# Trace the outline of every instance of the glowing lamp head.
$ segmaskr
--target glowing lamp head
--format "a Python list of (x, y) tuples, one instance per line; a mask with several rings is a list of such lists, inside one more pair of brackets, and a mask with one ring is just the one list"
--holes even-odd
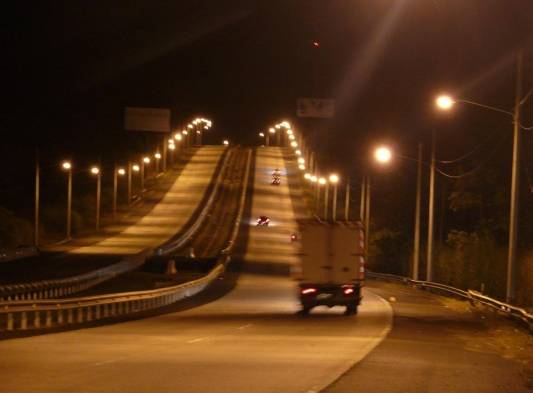
[(296, 141), (292, 141), (291, 143), (291, 147), (295, 148), (298, 147), (298, 143)]
[(318, 180), (317, 176), (313, 175), (310, 177), (310, 180), (314, 183), (318, 182)]
[(188, 131), (187, 130), (183, 130), (182, 133), (184, 135), (188, 135)]
[(172, 151), (175, 150), (175, 145), (173, 144), (169, 144), (168, 149)]
[(191, 124), (189, 124), (188, 123), (187, 128), (192, 129), (193, 127), (193, 125)]
[(447, 95), (441, 95), (436, 98), (435, 103), (438, 109), (446, 111), (451, 109), (455, 102), (451, 96)]
[(260, 132), (259, 135), (260, 137), (264, 137), (266, 135), (262, 132)]
[(374, 157), (377, 162), (384, 164), (389, 163), (392, 157), (392, 153), (390, 149), (386, 147), (382, 146), (377, 148), (374, 153)]
[(140, 166), (137, 164), (133, 164), (132, 166), (132, 170), (135, 172), (139, 172), (140, 170)]
[(331, 174), (329, 177), (329, 183), (330, 181), (333, 185), (334, 184), (338, 183), (339, 179), (339, 176), (336, 174)]
[(299, 164), (303, 164), (305, 163), (305, 159), (301, 157), (299, 159), (298, 157), (298, 162)]
[(63, 161), (61, 165), (62, 169), (65, 170), (70, 170), (72, 167), (72, 165), (70, 161)]
[(295, 139), (294, 135), (290, 134), (288, 136), (289, 140), (293, 141)]
[(160, 153), (155, 153), (154, 156), (157, 160), (161, 159), (161, 157), (162, 157)]
[(100, 173), (100, 169), (98, 167), (94, 166), (90, 168), (90, 170), (91, 174), (96, 175), (98, 175)]
[(269, 127), (269, 133), (273, 134), (277, 131), (275, 129), (271, 127), (270, 129)]
[(305, 173), (304, 176), (305, 179), (310, 180), (311, 178), (311, 174), (309, 173)]
[(223, 145), (228, 146), (229, 145), (229, 141), (228, 140), (224, 140), (223, 143)]
[(127, 173), (126, 172), (124, 168), (119, 168), (117, 171), (118, 175), (123, 176)]
[(318, 183), (321, 185), (325, 185), (327, 182), (326, 178), (322, 177), (318, 179)]
[(301, 164), (298, 166), (300, 170), (305, 170), (306, 168), (304, 164)]
[(144, 156), (143, 161), (145, 164), (149, 164), (151, 160), (150, 159), (149, 157), (145, 157)]
[(180, 141), (182, 140), (182, 135), (180, 134), (176, 134), (174, 137), (175, 140)]
[(296, 150), (295, 153), (298, 157), (299, 156), (302, 154), (300, 150)]

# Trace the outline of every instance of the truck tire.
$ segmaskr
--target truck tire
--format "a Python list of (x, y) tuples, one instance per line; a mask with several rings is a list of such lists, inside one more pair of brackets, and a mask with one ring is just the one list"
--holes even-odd
[(301, 315), (305, 316), (309, 315), (310, 311), (311, 311), (312, 307), (302, 307), (301, 311), (300, 312)]
[(346, 308), (345, 315), (349, 316), (353, 315), (357, 315), (358, 309), (357, 305), (353, 304), (351, 305), (347, 305)]

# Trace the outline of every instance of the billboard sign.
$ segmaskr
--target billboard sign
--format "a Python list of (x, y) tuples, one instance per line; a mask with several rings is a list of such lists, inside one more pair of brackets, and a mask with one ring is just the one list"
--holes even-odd
[(335, 114), (335, 101), (331, 99), (305, 98), (299, 98), (297, 101), (297, 117), (320, 118), (332, 118)]
[(126, 130), (135, 131), (170, 132), (170, 116), (171, 114), (170, 109), (162, 108), (150, 108), (130, 107), (126, 107), (124, 114), (124, 126)]

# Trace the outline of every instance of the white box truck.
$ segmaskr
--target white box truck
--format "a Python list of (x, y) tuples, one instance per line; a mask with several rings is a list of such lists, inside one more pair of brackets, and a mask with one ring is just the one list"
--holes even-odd
[(323, 305), (330, 307), (338, 305), (346, 307), (346, 315), (356, 314), (361, 300), (361, 289), (365, 278), (364, 237), (363, 225), (359, 222), (321, 222), (316, 220), (300, 221), (301, 263), (302, 261), (299, 294), (303, 314), (308, 314), (313, 307)]

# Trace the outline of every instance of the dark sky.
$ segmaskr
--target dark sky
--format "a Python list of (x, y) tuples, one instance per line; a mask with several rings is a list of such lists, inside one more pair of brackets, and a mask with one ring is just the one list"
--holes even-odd
[[(453, 157), (470, 150), (485, 133), (510, 128), (507, 118), (462, 107), (446, 119), (434, 112), (430, 102), (436, 93), (444, 91), (505, 108), (513, 106), (514, 73), (513, 54), (518, 46), (526, 47), (524, 89), (533, 88), (533, 0), (346, 0), (256, 1), (221, 0), (129, 1), (50, 1), (16, 2), (15, 9), (3, 11), (5, 29), (2, 62), (3, 90), (2, 131), (8, 152), (18, 151), (8, 146), (37, 144), (58, 154), (108, 155), (122, 141), (138, 137), (122, 131), (122, 113), (124, 106), (158, 106), (171, 108), (175, 127), (200, 114), (213, 119), (216, 135), (227, 135), (236, 141), (254, 142), (258, 132), (281, 118), (295, 119), (295, 100), (302, 96), (331, 97), (337, 100), (337, 117), (327, 121), (299, 121), (302, 131), (313, 136), (314, 142), (332, 167), (354, 166), (371, 142), (388, 139), (407, 154), (413, 155), (416, 140), (427, 141), (430, 129), (439, 128), (442, 155)], [(533, 98), (524, 108), (525, 123), (533, 123)]]

